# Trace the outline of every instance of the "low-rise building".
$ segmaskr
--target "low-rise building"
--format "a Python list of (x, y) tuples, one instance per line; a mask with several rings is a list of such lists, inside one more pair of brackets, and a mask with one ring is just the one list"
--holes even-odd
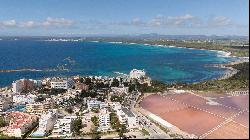
[(134, 69), (130, 71), (130, 75), (129, 76), (130, 80), (136, 79), (141, 84), (148, 84), (148, 86), (151, 86), (151, 78), (146, 76), (146, 72), (144, 70), (140, 70)]
[(51, 87), (51, 88), (60, 89), (68, 89), (73, 87), (74, 85), (74, 81), (73, 80), (69, 78), (68, 79), (64, 79), (58, 78), (60, 79), (56, 78), (58, 79), (52, 79), (51, 83), (50, 81)]
[(47, 110), (48, 112), (48, 109), (52, 109), (54, 104), (53, 100), (47, 100), (51, 98), (47, 98), (46, 101), (33, 103), (31, 104), (26, 104), (26, 112), (32, 114), (40, 115), (44, 114)]
[(120, 86), (118, 87), (111, 87), (112, 92), (116, 94), (121, 94), (128, 93), (129, 89), (129, 87)]
[(120, 109), (121, 109), (121, 104), (118, 102), (110, 102), (108, 103), (110, 108), (116, 111)]
[(130, 71), (129, 77), (132, 79), (142, 79), (140, 78), (145, 77), (146, 74), (144, 70), (140, 70), (134, 69)]
[(23, 136), (26, 132), (30, 131), (37, 123), (38, 119), (35, 115), (31, 115), (26, 113), (18, 112), (12, 112), (8, 114), (10, 118), (9, 126), (8, 127), (6, 132), (5, 133), (6, 135), (15, 137), (19, 137), (19, 138)]
[(87, 91), (89, 88), (89, 86), (83, 83), (76, 83), (75, 85), (75, 89), (79, 91)]
[(30, 103), (28, 104), (33, 103), (34, 103), (37, 98), (37, 96), (32, 94), (28, 94), (30, 95), (14, 95), (13, 98), (13, 103), (19, 104), (23, 104)]

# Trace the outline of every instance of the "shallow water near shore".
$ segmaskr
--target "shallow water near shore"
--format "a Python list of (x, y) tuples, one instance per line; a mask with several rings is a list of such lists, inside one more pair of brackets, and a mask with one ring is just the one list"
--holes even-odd
[[(99, 42), (58, 42), (31, 40), (18, 40), (14, 41), (0, 40), (0, 70), (13, 70), (9, 72), (4, 71), (0, 72), (0, 87), (10, 85), (15, 80), (22, 78), (30, 78), (37, 79), (45, 77), (56, 76), (88, 75), (96, 75), (115, 76), (115, 72), (130, 73), (128, 72), (134, 68), (139, 69), (145, 69), (148, 75), (153, 79), (168, 83), (171, 82), (197, 82), (220, 77), (225, 71), (225, 69), (204, 66), (211, 64), (220, 64), (227, 63), (236, 59), (237, 58), (225, 57), (221, 57), (217, 52), (213, 51), (191, 49), (170, 47), (169, 48), (146, 45), (134, 44), (127, 44)], [(26, 68), (29, 71), (25, 71)]]

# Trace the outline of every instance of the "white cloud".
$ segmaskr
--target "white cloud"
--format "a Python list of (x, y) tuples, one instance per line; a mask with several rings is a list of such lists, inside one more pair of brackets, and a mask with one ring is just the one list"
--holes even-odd
[(36, 27), (37, 26), (35, 22), (33, 21), (28, 21), (26, 22), (21, 22), (19, 25), (19, 27), (30, 28)]
[(15, 20), (8, 20), (0, 22), (0, 28), (1, 26), (4, 27), (15, 27), (17, 24)]
[(41, 24), (44, 26), (69, 26), (73, 24), (74, 22), (71, 20), (70, 20), (63, 18), (53, 18), (49, 17)]
[(138, 17), (133, 19), (129, 22), (114, 22), (112, 23), (116, 25), (129, 26), (148, 27), (159, 27), (163, 28), (167, 27), (174, 28), (208, 28), (227, 27), (231, 26), (233, 27), (240, 26), (235, 23), (232, 22), (229, 18), (221, 16), (217, 16), (210, 18), (206, 19), (195, 16), (188, 14), (184, 14), (186, 15), (176, 16), (167, 16), (159, 15), (147, 21), (143, 21), (139, 18)]
[(199, 26), (201, 23), (202, 22), (200, 18), (193, 16), (189, 14), (185, 14), (187, 15), (179, 16), (174, 16), (176, 17), (170, 16), (167, 17), (163, 16), (157, 16), (150, 21), (149, 22), (148, 24), (152, 26), (159, 26), (176, 27), (188, 27)]
[(208, 26), (214, 27), (218, 27), (232, 25), (232, 23), (231, 19), (230, 19), (226, 17), (221, 16), (218, 16), (210, 18), (208, 20)]
[(0, 27), (8, 28), (12, 27), (27, 28), (41, 27), (39, 28), (47, 27), (45, 28), (52, 27), (61, 27), (70, 26), (74, 24), (75, 22), (72, 20), (67, 19), (63, 18), (54, 18), (48, 17), (46, 20), (42, 21), (25, 21), (17, 22), (14, 20), (9, 20), (3, 21), (1, 22), (0, 20)]

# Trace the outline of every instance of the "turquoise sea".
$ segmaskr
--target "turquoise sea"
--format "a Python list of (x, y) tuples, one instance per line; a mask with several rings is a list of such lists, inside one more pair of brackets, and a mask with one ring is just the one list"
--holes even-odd
[(219, 64), (226, 63), (235, 59), (236, 58), (227, 58), (218, 56), (218, 53), (212, 51), (180, 48), (167, 48), (152, 46), (148, 46), (137, 44), (121, 44), (102, 42), (58, 42), (38, 40), (31, 39), (27, 40), (0, 40), (0, 70), (9, 70), (32, 69), (41, 70), (39, 71), (0, 72), (0, 87), (10, 85), (15, 80), (22, 78), (30, 78), (37, 79), (45, 77), (54, 76), (88, 75), (96, 75), (115, 76), (114, 72), (120, 72), (127, 73), (134, 68), (139, 69), (144, 69), (151, 78), (165, 82), (197, 82), (205, 80), (217, 78), (226, 71), (223, 69), (211, 67), (207, 67), (208, 64)]

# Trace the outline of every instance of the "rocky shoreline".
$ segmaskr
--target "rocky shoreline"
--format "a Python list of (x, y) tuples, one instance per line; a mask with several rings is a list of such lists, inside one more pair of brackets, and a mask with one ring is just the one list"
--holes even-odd
[(227, 69), (225, 73), (223, 75), (216, 79), (217, 80), (224, 80), (229, 78), (235, 75), (239, 70), (236, 69), (230, 66), (246, 62), (249, 62), (249, 59), (246, 59), (244, 56), (244, 59), (239, 58), (241, 59), (238, 61), (231, 62), (224, 64), (220, 64), (206, 65), (204, 66), (211, 67), (215, 67), (220, 68)]

